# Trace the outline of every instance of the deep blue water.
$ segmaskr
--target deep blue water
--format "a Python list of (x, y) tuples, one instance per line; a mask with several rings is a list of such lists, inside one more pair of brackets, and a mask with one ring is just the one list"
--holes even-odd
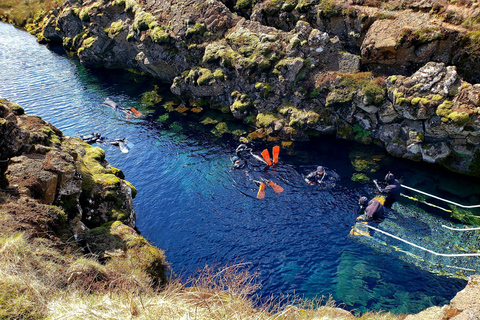
[[(103, 146), (109, 162), (124, 171), (126, 177), (139, 191), (134, 201), (138, 229), (154, 244), (164, 250), (175, 273), (187, 275), (206, 264), (219, 265), (242, 261), (260, 273), (261, 295), (299, 294), (308, 298), (332, 295), (333, 299), (351, 309), (364, 310), (387, 310), (397, 313), (414, 313), (430, 306), (446, 304), (467, 283), (462, 280), (438, 276), (401, 259), (399, 254), (377, 249), (348, 235), (357, 215), (357, 198), (371, 188), (350, 181), (353, 170), (350, 160), (353, 152), (362, 152), (372, 157), (380, 157), (379, 170), (369, 175), (379, 179), (389, 170), (396, 172), (403, 183), (446, 196), (453, 201), (478, 203), (478, 180), (456, 175), (420, 164), (391, 158), (378, 150), (324, 137), (309, 143), (296, 144), (294, 149), (281, 149), (279, 166), (263, 174), (283, 187), (285, 191), (279, 196), (267, 187), (265, 200), (256, 199), (257, 187), (251, 179), (258, 179), (260, 172), (232, 171), (229, 158), (234, 152), (237, 142), (230, 137), (219, 139), (208, 133), (193, 130), (181, 133), (155, 121), (157, 115), (131, 121), (100, 104), (108, 96), (123, 106), (141, 109), (140, 94), (152, 84), (142, 77), (106, 70), (87, 70), (65, 55), (62, 49), (39, 45), (33, 36), (0, 22), (0, 96), (20, 104), (30, 114), (37, 114), (60, 129), (67, 135), (76, 136), (96, 131), (110, 138), (126, 137), (133, 144), (128, 154), (113, 146)], [(333, 168), (343, 177), (333, 190), (322, 190), (306, 186), (301, 179), (318, 164)], [(433, 223), (441, 223), (445, 217), (433, 216)], [(164, 99), (168, 99), (168, 88), (164, 88)], [(260, 143), (258, 151), (265, 147)]]

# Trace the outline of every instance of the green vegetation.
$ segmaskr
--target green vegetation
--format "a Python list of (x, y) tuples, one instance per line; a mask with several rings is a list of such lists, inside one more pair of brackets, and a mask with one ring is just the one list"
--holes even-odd
[(410, 43), (417, 47), (434, 41), (446, 39), (442, 29), (438, 27), (429, 27), (427, 28), (422, 28), (417, 30), (407, 29), (403, 29), (397, 39), (396, 50), (405, 43)]
[(243, 9), (248, 9), (252, 7), (255, 2), (255, 0), (237, 0), (236, 4), (238, 8)]
[(453, 103), (452, 101), (447, 100), (437, 107), (436, 114), (442, 118), (440, 119), (444, 122), (448, 122), (450, 121), (458, 125), (463, 125), (467, 123), (470, 119), (469, 114), (465, 112), (452, 111)]
[(163, 99), (161, 95), (158, 92), (159, 89), (158, 86), (154, 86), (153, 90), (149, 91), (147, 91), (142, 94), (141, 101), (144, 105), (153, 107), (154, 106), (160, 103)]
[[(337, 6), (335, 1), (333, 0), (320, 0), (319, 4), (318, 5), (319, 11), (319, 15), (323, 18), (329, 18), (335, 16), (340, 15), (342, 11), (341, 7)], [(309, 5), (313, 1), (306, 0), (304, 1), (299, 1), (297, 7), (298, 9), (300, 5), (302, 9), (303, 8)]]
[(149, 30), (151, 24), (154, 29), (156, 22), (155, 17), (150, 13), (146, 13), (142, 11), (137, 11), (136, 15), (135, 13), (135, 18), (132, 26), (133, 30), (138, 31)]
[(112, 22), (108, 31), (109, 35), (110, 35), (113, 37), (114, 37), (120, 33), (123, 29), (123, 22), (120, 18), (120, 20), (113, 22)]
[(168, 35), (165, 31), (163, 27), (155, 26), (150, 32), (150, 36), (152, 40), (156, 43), (160, 44), (164, 44), (169, 42), (169, 37)]
[(335, 89), (331, 91), (327, 97), (327, 106), (339, 106), (350, 102), (359, 90), (363, 90), (367, 99), (367, 103), (376, 105), (380, 105), (384, 100), (386, 96), (386, 89), (385, 84), (382, 78), (374, 78), (371, 72), (359, 72), (361, 73), (345, 74), (340, 74), (336, 76), (341, 79)]
[(187, 29), (186, 34), (185, 34), (187, 38), (197, 35), (203, 35), (207, 30), (206, 26), (202, 22), (202, 24), (197, 23), (191, 28)]
[(263, 96), (264, 98), (268, 98), (273, 90), (274, 89), (274, 85), (271, 83), (256, 82), (255, 87), (257, 90), (261, 90), (263, 92)]

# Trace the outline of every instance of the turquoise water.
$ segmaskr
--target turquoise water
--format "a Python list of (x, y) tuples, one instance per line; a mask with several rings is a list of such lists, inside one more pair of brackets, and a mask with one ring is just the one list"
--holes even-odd
[[(130, 121), (100, 103), (110, 96), (122, 106), (142, 109), (140, 98), (142, 92), (151, 86), (148, 79), (107, 70), (87, 70), (65, 55), (61, 48), (50, 48), (37, 44), (34, 37), (9, 25), (0, 24), (0, 96), (20, 104), (30, 114), (36, 114), (55, 125), (67, 135), (76, 136), (96, 132), (110, 138), (127, 138), (131, 147), (129, 153), (122, 153), (117, 147), (102, 145), (111, 164), (121, 169), (139, 191), (134, 201), (138, 230), (155, 245), (164, 249), (175, 274), (187, 275), (206, 264), (221, 265), (242, 261), (253, 271), (258, 271), (262, 287), (258, 293), (263, 297), (296, 294), (309, 298), (333, 295), (333, 299), (350, 309), (363, 310), (387, 310), (398, 313), (414, 313), (430, 306), (446, 304), (467, 283), (463, 280), (439, 276), (418, 267), (401, 252), (379, 248), (378, 241), (358, 240), (348, 234), (357, 217), (357, 197), (371, 191), (371, 187), (353, 183), (349, 179), (354, 172), (351, 163), (352, 151), (380, 157), (377, 173), (368, 173), (373, 178), (380, 178), (390, 169), (397, 173), (402, 182), (465, 203), (479, 203), (478, 180), (453, 175), (441, 169), (391, 158), (380, 151), (325, 137), (311, 143), (296, 144), (295, 150), (281, 150), (279, 165), (263, 174), (285, 188), (279, 196), (267, 187), (265, 200), (256, 199), (257, 187), (253, 181), (263, 175), (261, 171), (232, 171), (229, 158), (233, 154), (237, 144), (231, 137), (217, 138), (207, 132), (195, 130), (185, 130), (180, 133), (170, 127), (155, 121), (159, 113)], [(306, 186), (302, 178), (318, 164), (334, 169), (343, 177), (332, 190), (323, 190)], [(420, 227), (425, 228), (430, 224), (452, 223), (448, 217), (425, 212), (432, 217)], [(257, 151), (274, 146), (259, 143)], [(409, 222), (402, 213), (397, 213), (408, 222), (397, 228), (407, 228)], [(164, 99), (168, 99), (168, 88), (164, 88)], [(450, 249), (440, 247), (435, 250), (446, 251)], [(434, 259), (423, 254), (422, 259)], [(389, 246), (402, 244), (390, 242)]]

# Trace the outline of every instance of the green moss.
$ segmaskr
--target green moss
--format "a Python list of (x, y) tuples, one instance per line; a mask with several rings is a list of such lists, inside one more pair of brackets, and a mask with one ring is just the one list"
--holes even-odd
[[(319, 13), (318, 13), (320, 17), (325, 18), (329, 18), (331, 17), (340, 15), (342, 11), (340, 7), (337, 6), (334, 0), (320, 0), (320, 1), (318, 5)], [(311, 5), (312, 0), (300, 0), (297, 5), (297, 9), (301, 10)]]
[(268, 15), (276, 15), (281, 9), (283, 5), (284, 1), (285, 0), (270, 0), (266, 2), (264, 6), (265, 13)]
[(396, 102), (397, 105), (407, 104), (411, 102), (407, 99), (402, 97), (398, 97), (400, 98), (397, 98), (395, 102)]
[(293, 48), (297, 47), (301, 45), (301, 42), (300, 38), (296, 35), (292, 37), (289, 42), (290, 46)]
[(187, 38), (197, 35), (203, 35), (207, 30), (205, 24), (201, 23), (197, 23), (191, 28), (187, 29), (186, 34), (185, 34)]
[(108, 33), (112, 36), (114, 37), (120, 33), (123, 29), (123, 22), (121, 19), (117, 21), (111, 23)]
[(349, 102), (353, 99), (355, 93), (354, 91), (339, 89), (334, 89), (329, 93), (327, 97), (325, 106), (328, 107), (336, 107), (341, 106)]
[(227, 133), (231, 133), (231, 132), (228, 127), (227, 123), (223, 122), (219, 122), (211, 132), (216, 136), (219, 137)]
[(148, 30), (150, 25), (156, 21), (155, 17), (150, 13), (146, 13), (142, 11), (138, 11), (135, 15), (135, 17), (132, 26), (133, 30), (138, 31)]
[(133, 184), (128, 181), (124, 180), (126, 184), (130, 187), (132, 195), (132, 199), (134, 199), (135, 198), (137, 194), (137, 190), (133, 185)]
[(397, 80), (397, 76), (395, 75), (391, 75), (393, 76), (389, 76), (388, 79), (392, 84), (396, 84), (395, 83)]
[(213, 74), (214, 78), (218, 80), (223, 81), (225, 80), (225, 76), (222, 69), (216, 69), (214, 73)]
[(264, 98), (268, 98), (273, 90), (274, 89), (274, 85), (271, 83), (256, 82), (255, 87), (257, 90), (261, 90), (263, 92), (263, 96)]
[(121, 209), (115, 208), (111, 208), (107, 213), (109, 220), (127, 221), (130, 216), (130, 214), (126, 211)]
[(168, 121), (170, 117), (171, 116), (167, 113), (164, 114), (158, 117), (156, 121), (162, 123), (164, 123)]
[(256, 119), (259, 126), (265, 128), (269, 126), (275, 121), (279, 120), (278, 116), (274, 113), (268, 113), (260, 112), (262, 113), (258, 113)]
[(151, 30), (150, 35), (151, 39), (156, 43), (160, 44), (164, 44), (169, 42), (169, 37), (168, 35), (162, 27), (156, 26)]
[(366, 183), (370, 182), (370, 178), (363, 173), (354, 173), (351, 178), (351, 181), (357, 182)]
[(417, 105), (419, 103), (423, 104), (421, 105), (426, 105), (430, 102), (429, 101), (427, 98), (421, 97), (414, 97), (416, 98), (411, 98), (413, 99), (409, 102), (413, 105)]
[(160, 103), (163, 99), (163, 98), (158, 92), (158, 87), (156, 86), (155, 85), (153, 90), (142, 93), (141, 100), (142, 103), (147, 106), (154, 106)]
[(415, 30), (408, 29), (406, 28), (402, 30), (397, 39), (396, 50), (405, 43), (413, 44), (414, 46), (418, 47), (431, 42), (445, 39), (446, 36), (443, 32), (442, 28), (436, 27), (426, 27), (428, 28), (423, 28)]
[(251, 8), (253, 4), (253, 0), (237, 0), (236, 3), (237, 7), (241, 9), (247, 9)]
[(467, 123), (470, 119), (469, 114), (465, 112), (461, 112), (453, 111), (455, 112), (451, 112), (448, 116), (448, 119), (458, 125), (463, 125)]
[(453, 103), (452, 101), (447, 100), (437, 107), (436, 114), (441, 117), (444, 118), (448, 118), (448, 116), (451, 112), (452, 111)]
[(178, 122), (173, 122), (169, 127), (172, 132), (179, 133), (183, 131), (183, 129), (182, 125)]
[(210, 69), (202, 68), (198, 68), (199, 76), (197, 80), (197, 83), (199, 86), (206, 85), (210, 84), (210, 82), (214, 77)]
[(121, 183), (121, 179), (114, 175), (115, 174), (106, 173), (102, 173), (100, 174), (94, 174), (93, 177), (95, 183), (106, 186), (117, 186)]
[(433, 101), (439, 101), (443, 99), (443, 96), (441, 95), (435, 94), (437, 95), (433, 95), (431, 99)]
[(82, 45), (83, 48), (90, 48), (95, 42), (97, 38), (95, 37), (89, 37), (85, 39), (84, 38)]
[(39, 130), (45, 134), (46, 134), (47, 138), (48, 139), (47, 144), (51, 146), (54, 145), (61, 145), (61, 141), (59, 137), (56, 135), (54, 130), (48, 126), (45, 126)]

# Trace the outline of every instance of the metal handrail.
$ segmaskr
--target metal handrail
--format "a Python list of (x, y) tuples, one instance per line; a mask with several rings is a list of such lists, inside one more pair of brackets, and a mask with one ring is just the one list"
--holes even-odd
[(438, 253), (415, 244), (396, 236), (389, 233), (376, 228), (369, 225), (365, 224), (366, 227), (372, 229), (376, 231), (384, 234), (398, 240), (408, 244), (412, 246), (422, 250), (433, 254), (438, 256), (451, 257), (459, 257), (476, 256), (480, 256), (480, 253), (475, 253), (455, 254), (448, 254)]
[(454, 205), (459, 207), (466, 208), (480, 208), (480, 205), (474, 205), (468, 206), (460, 204), (457, 203), (452, 201), (441, 198), (431, 194), (425, 192), (408, 186), (402, 184), (401, 186), (405, 188), (431, 197)]

